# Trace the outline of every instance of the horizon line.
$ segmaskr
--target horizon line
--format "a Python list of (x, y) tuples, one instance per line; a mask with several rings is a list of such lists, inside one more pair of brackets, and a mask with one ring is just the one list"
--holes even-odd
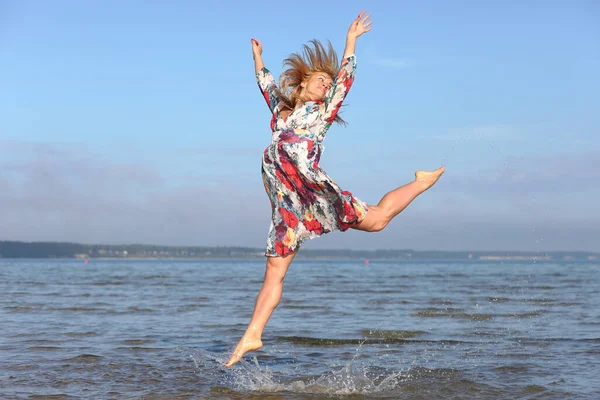
[[(322, 249), (303, 249), (303, 251), (346, 251), (355, 252), (359, 251), (364, 252), (387, 251), (422, 252), (437, 252), (460, 253), (484, 253), (499, 252), (522, 253), (542, 253), (546, 254), (551, 253), (591, 253), (600, 255), (600, 251), (588, 250), (495, 250), (418, 250), (407, 248), (383, 248), (373, 249), (339, 248), (324, 248)], [(0, 243), (44, 244), (63, 244), (87, 246), (151, 246), (169, 248), (199, 248), (229, 248), (246, 249), (256, 251), (261, 251), (265, 249), (259, 247), (236, 245), (172, 245), (139, 243), (116, 244), (100, 243), (91, 243), (67, 241), (35, 241), (11, 240), (1, 239)]]

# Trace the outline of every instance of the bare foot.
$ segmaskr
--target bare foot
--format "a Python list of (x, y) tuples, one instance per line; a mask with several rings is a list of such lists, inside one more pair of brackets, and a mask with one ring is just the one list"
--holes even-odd
[(423, 191), (428, 189), (435, 184), (444, 172), (445, 168), (443, 166), (433, 171), (424, 171), (420, 170), (415, 172), (415, 181), (422, 185)]
[(241, 359), (247, 352), (256, 350), (262, 348), (262, 340), (255, 338), (248, 338), (242, 337), (231, 357), (229, 361), (224, 365), (227, 367), (231, 367)]

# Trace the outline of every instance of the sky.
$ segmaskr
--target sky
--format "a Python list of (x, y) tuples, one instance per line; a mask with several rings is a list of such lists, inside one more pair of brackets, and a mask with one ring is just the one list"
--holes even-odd
[(335, 232), (305, 243), (304, 248), (455, 250), (600, 251), (600, 3), (593, 1), (442, 1), (284, 3), (277, 1), (218, 1), (207, 5), (194, 1), (0, 1), (0, 240), (49, 241), (114, 244), (208, 245), (265, 247), (271, 209), (261, 181), (261, 155), (271, 138), (269, 112), (255, 82), (250, 37), (262, 40), (264, 64), (278, 77), (282, 70), (282, 60), (312, 39), (330, 40), (341, 56), (349, 23), (364, 9), (371, 15), (372, 30), (357, 40), (357, 76), (341, 113), (349, 126), (334, 126), (329, 130), (320, 164), (342, 188), (373, 205), (387, 192), (414, 179), (414, 170), (446, 166), (446, 173), (432, 189), (420, 196), (381, 233)]

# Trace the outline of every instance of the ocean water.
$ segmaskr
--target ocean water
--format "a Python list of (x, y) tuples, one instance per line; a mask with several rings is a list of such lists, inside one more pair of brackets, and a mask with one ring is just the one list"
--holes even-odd
[(247, 325), (264, 272), (264, 261), (144, 261), (64, 260), (0, 260), (0, 399), (464, 399), (600, 399), (600, 263), (450, 263), (311, 261), (295, 261), (286, 277), (283, 300), (270, 321), (263, 337), (264, 347), (230, 369), (222, 367)]

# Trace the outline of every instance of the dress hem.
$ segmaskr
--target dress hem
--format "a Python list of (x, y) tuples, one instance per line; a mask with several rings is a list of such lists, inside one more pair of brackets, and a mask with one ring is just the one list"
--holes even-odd
[(264, 256), (267, 257), (283, 257), (293, 253), (299, 250), (302, 245), (306, 240), (310, 240), (318, 238), (326, 234), (335, 232), (337, 231), (344, 232), (348, 230), (352, 224), (356, 224), (362, 222), (366, 216), (369, 210), (367, 204), (364, 209), (364, 213), (362, 217), (353, 222), (343, 222), (348, 226), (344, 229), (340, 228), (339, 227), (333, 230), (319, 234), (311, 235), (303, 239), (298, 241), (294, 247), (287, 253), (283, 254), (280, 254), (276, 252), (272, 253), (265, 251)]

